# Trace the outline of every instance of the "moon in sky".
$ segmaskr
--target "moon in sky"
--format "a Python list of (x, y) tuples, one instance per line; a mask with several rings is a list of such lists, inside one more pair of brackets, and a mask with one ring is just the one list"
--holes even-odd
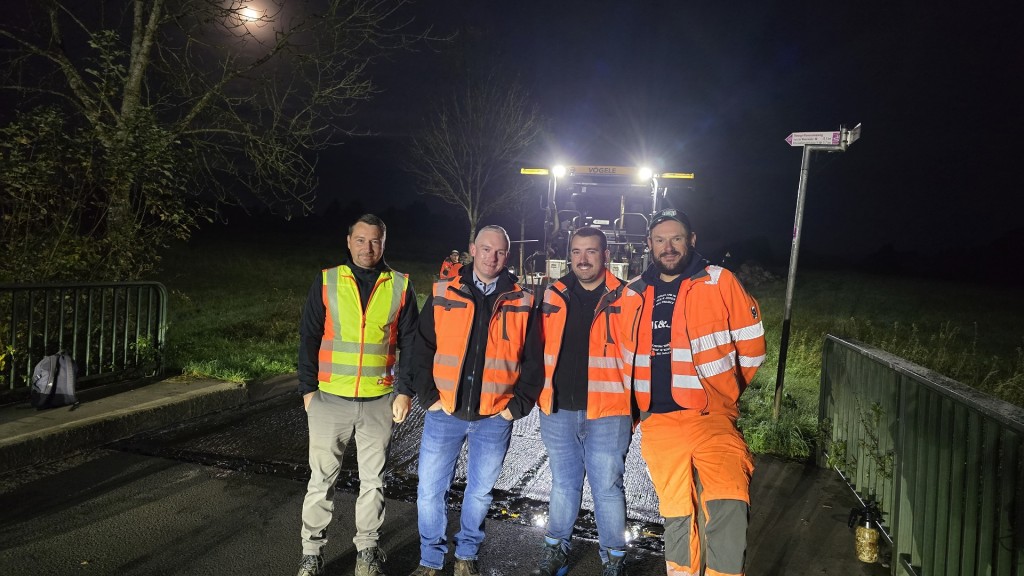
[(241, 19), (245, 21), (254, 21), (259, 20), (260, 16), (259, 12), (255, 9), (247, 6), (241, 9), (239, 13)]

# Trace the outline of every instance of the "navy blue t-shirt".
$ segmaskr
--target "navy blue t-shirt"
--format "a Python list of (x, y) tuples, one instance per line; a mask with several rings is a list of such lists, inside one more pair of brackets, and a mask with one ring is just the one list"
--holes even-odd
[(651, 390), (651, 403), (649, 411), (653, 413), (665, 413), (684, 409), (673, 400), (671, 393), (672, 372), (671, 367), (671, 322), (677, 296), (684, 276), (680, 275), (668, 283), (657, 278), (652, 284), (654, 288), (654, 303), (652, 311)]

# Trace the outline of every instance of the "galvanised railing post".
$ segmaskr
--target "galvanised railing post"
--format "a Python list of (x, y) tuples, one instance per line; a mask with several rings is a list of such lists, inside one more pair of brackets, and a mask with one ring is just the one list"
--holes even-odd
[[(15, 351), (7, 369), (1, 377), (6, 379), (5, 388), (13, 390), (28, 387), (33, 367), (43, 356), (66, 348), (75, 358), (79, 367), (79, 382), (84, 383), (133, 376), (141, 369), (161, 371), (160, 354), (166, 341), (168, 298), (166, 288), (158, 282), (15, 285), (0, 285), (0, 301), (9, 304), (2, 320), (9, 320), (10, 326), (0, 326), (0, 334), (4, 334)], [(151, 358), (142, 354), (142, 342), (157, 353), (155, 365), (142, 365)], [(146, 299), (143, 306), (143, 291)]]

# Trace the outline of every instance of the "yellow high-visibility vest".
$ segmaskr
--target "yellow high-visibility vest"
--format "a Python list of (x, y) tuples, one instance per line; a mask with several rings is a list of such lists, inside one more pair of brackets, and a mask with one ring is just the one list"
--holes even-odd
[(325, 392), (346, 397), (379, 397), (390, 393), (393, 387), (398, 335), (398, 318), (407, 296), (408, 275), (389, 270), (381, 272), (371, 292), (365, 313), (362, 308), (357, 282), (350, 267), (342, 265), (322, 271), (323, 286), (322, 295), (326, 310), (324, 333), (319, 352), (319, 388)]

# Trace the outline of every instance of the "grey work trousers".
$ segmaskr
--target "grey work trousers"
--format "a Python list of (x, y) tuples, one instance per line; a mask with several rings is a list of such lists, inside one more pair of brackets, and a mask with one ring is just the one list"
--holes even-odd
[(355, 437), (360, 488), (355, 507), (355, 521), (356, 531), (353, 541), (357, 551), (376, 546), (386, 510), (383, 492), (386, 455), (391, 436), (392, 420), (391, 395), (360, 402), (349, 400), (317, 390), (313, 395), (307, 413), (309, 436), (309, 460), (311, 475), (303, 505), (301, 534), (303, 554), (318, 555), (327, 541), (327, 528), (333, 517), (335, 484), (339, 474), (343, 455), (350, 438)]

